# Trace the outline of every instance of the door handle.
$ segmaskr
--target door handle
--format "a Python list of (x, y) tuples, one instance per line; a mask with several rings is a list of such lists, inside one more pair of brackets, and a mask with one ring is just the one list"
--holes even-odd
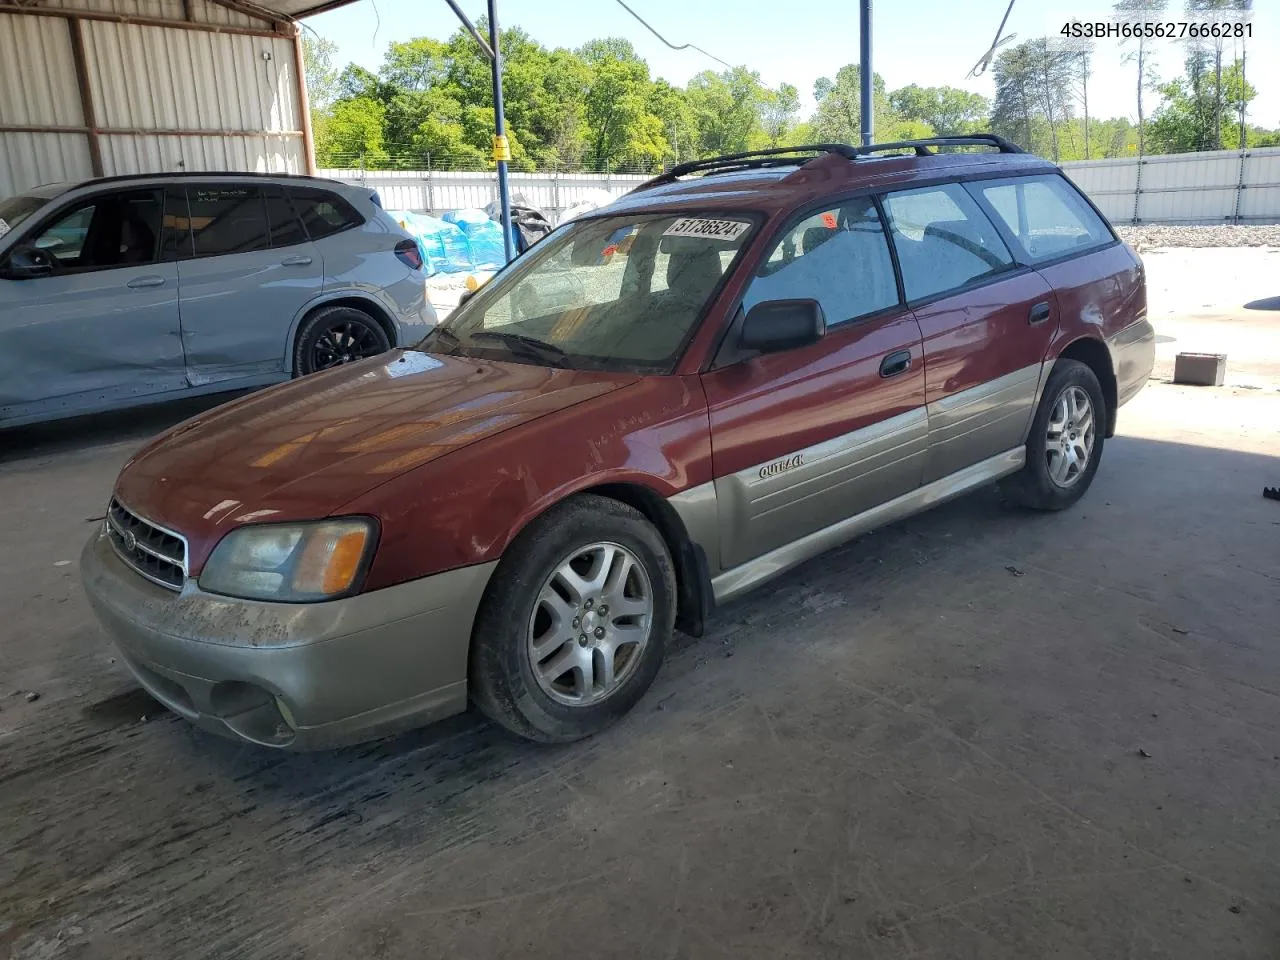
[(911, 365), (911, 354), (909, 350), (901, 350), (885, 356), (880, 366), (880, 377), (887, 378), (898, 375), (908, 370)]
[(164, 276), (153, 275), (149, 275), (136, 278), (128, 282), (127, 287), (135, 289), (163, 286), (166, 282)]
[(314, 260), (311, 256), (291, 256), (281, 261), (282, 265), (289, 266), (301, 266), (310, 265)]
[(1031, 307), (1028, 318), (1029, 325), (1037, 325), (1047, 320), (1050, 316), (1050, 306), (1048, 302), (1040, 302)]

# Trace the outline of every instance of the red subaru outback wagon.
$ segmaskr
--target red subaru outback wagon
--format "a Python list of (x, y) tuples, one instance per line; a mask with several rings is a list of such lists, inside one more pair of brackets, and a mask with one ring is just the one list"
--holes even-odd
[(313, 748), (371, 738), (476, 706), (512, 731), (540, 741), (574, 740), (599, 730), (634, 706), (654, 679), (673, 628), (697, 634), (714, 607), (843, 541), (999, 479), (1020, 503), (1046, 511), (1070, 506), (1089, 488), (1120, 407), (1146, 383), (1154, 355), (1141, 262), (1058, 168), (990, 135), (858, 148), (827, 144), (684, 163), (588, 218), (564, 225), (499, 274), (421, 343), (264, 391), (183, 423), (139, 452), (121, 471), (103, 526), (86, 547), (81, 568), (90, 601), (139, 682), (172, 710), (208, 729), (270, 747)]

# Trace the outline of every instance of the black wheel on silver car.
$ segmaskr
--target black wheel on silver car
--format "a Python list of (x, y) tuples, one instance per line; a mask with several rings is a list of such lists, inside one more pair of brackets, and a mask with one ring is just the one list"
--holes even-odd
[(1027, 443), (1027, 462), (1023, 469), (1001, 483), (1006, 495), (1021, 505), (1040, 510), (1060, 510), (1076, 502), (1089, 489), (1102, 454), (1107, 413), (1104, 397), (1096, 375), (1086, 364), (1069, 359), (1056, 361), (1047, 383), (1033, 421)]
[(471, 696), (485, 714), (523, 737), (544, 742), (572, 741), (598, 732), (630, 710), (654, 680), (674, 624), (676, 588), (673, 564), (662, 536), (638, 511), (613, 499), (584, 494), (556, 506), (532, 523), (508, 550), (492, 579), (474, 627), (471, 660)]
[(294, 367), (295, 375), (301, 376), (380, 354), (390, 349), (390, 341), (384, 329), (368, 313), (352, 307), (337, 305), (319, 309), (304, 321), (298, 333), (295, 344)]

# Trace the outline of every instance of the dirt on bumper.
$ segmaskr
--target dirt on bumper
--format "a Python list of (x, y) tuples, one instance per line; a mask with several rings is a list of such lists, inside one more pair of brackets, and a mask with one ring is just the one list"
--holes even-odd
[(275, 748), (316, 749), (366, 740), (439, 719), (465, 709), (467, 657), (473, 619), (494, 564), (468, 567), (355, 597), (315, 604), (287, 604), (240, 600), (203, 593), (190, 581), (179, 594), (144, 581), (121, 561), (107, 539), (96, 535), (84, 548), (80, 570), (90, 603), (130, 670), (151, 695), (185, 718), (213, 732)]

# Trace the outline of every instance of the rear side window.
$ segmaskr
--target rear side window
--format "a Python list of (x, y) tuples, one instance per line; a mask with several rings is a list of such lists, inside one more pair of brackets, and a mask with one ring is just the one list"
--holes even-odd
[(965, 286), (1001, 272), (1013, 266), (1013, 258), (995, 227), (968, 193), (959, 184), (946, 184), (886, 195), (884, 202), (900, 264), (907, 300), (915, 301)]
[(269, 230), (262, 190), (257, 185), (196, 184), (188, 187), (190, 225), (196, 257), (208, 257), (265, 250), (269, 247)]
[(282, 189), (269, 187), (266, 191), (265, 201), (271, 247), (276, 248), (294, 245), (305, 242), (307, 238), (305, 230), (291, 202)]
[(973, 183), (970, 188), (981, 193), (1023, 248), (1031, 262), (1039, 262), (1067, 254), (1086, 250), (1112, 241), (1111, 233), (1101, 219), (1063, 178), (1055, 174), (1032, 177)]
[(310, 238), (317, 240), (363, 224), (365, 220), (348, 202), (335, 193), (318, 188), (290, 187), (289, 192)]
[(789, 229), (770, 252), (744, 297), (745, 309), (767, 300), (802, 298), (819, 300), (829, 327), (897, 305), (899, 299), (888, 243), (875, 203), (869, 198), (861, 198), (812, 214)]

